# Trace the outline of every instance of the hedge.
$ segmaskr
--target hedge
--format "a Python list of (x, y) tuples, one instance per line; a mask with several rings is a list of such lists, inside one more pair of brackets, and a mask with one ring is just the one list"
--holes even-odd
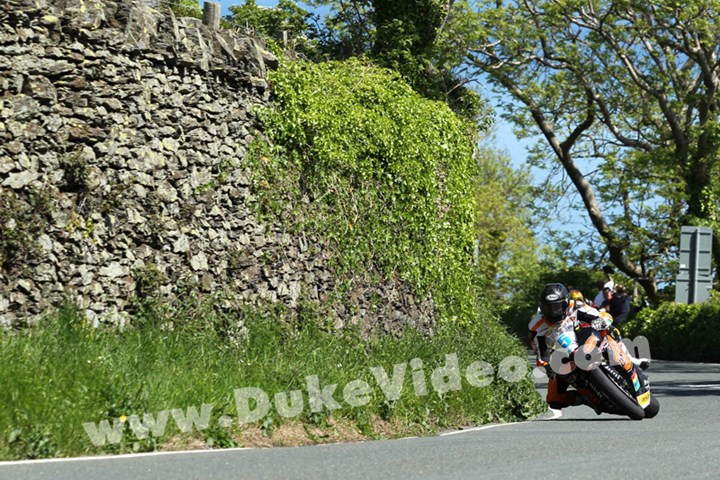
[(678, 360), (704, 362), (720, 362), (720, 337), (718, 333), (720, 329), (720, 295), (714, 294), (709, 300), (703, 303), (690, 305), (671, 302), (661, 304), (657, 309), (646, 308), (641, 310), (629, 321), (624, 324), (621, 329), (626, 337), (633, 338), (639, 335), (647, 337), (653, 357), (666, 360)]

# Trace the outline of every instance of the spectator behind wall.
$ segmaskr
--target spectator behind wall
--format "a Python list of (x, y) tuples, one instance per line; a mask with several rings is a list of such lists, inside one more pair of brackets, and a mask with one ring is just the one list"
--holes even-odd
[(614, 290), (615, 284), (613, 280), (611, 275), (614, 273), (614, 269), (607, 265), (602, 268), (606, 276), (607, 281), (598, 280), (595, 284), (598, 289), (598, 292), (594, 298), (593, 303), (596, 308), (600, 308), (605, 300), (603, 293), (604, 288), (609, 288), (611, 292)]
[(625, 287), (619, 284), (615, 286), (615, 292), (610, 301), (609, 302), (609, 312), (613, 317), (613, 323), (616, 327), (623, 323), (630, 311), (631, 300), (626, 291)]
[(613, 292), (610, 287), (605, 286), (602, 291), (603, 296), (603, 300), (599, 308), (605, 311), (605, 312), (609, 312), (610, 308), (610, 303), (613, 297)]

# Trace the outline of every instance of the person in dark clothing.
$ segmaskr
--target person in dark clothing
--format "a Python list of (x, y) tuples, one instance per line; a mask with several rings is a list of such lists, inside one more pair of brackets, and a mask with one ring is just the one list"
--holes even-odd
[(597, 308), (609, 312), (610, 308), (610, 304), (612, 300), (613, 296), (613, 289), (607, 286), (602, 289), (603, 300)]
[(613, 318), (613, 324), (617, 326), (623, 323), (630, 311), (630, 306), (631, 300), (626, 291), (623, 285), (615, 285), (615, 291), (608, 303), (609, 311)]
[[(613, 319), (613, 326), (609, 333), (617, 341), (621, 341), (622, 337), (617, 327), (624, 322), (630, 311), (631, 305), (631, 300), (626, 291), (624, 286), (619, 284), (615, 286), (615, 291), (610, 299), (607, 303), (606, 311), (610, 314)], [(639, 358), (636, 363), (633, 359), (633, 363), (644, 371), (650, 367), (651, 361), (649, 358)]]

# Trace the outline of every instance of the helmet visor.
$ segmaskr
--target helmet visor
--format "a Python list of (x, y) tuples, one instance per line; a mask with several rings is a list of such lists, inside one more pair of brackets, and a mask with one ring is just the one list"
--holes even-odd
[(559, 321), (563, 317), (565, 310), (566, 306), (566, 302), (555, 302), (543, 306), (542, 311), (547, 320), (554, 322)]

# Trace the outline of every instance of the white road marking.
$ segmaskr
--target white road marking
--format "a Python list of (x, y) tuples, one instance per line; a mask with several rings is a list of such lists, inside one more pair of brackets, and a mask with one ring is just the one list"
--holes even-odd
[(196, 450), (168, 451), (126, 454), (112, 455), (102, 455), (81, 457), (55, 458), (29, 460), (9, 461), (4, 461), (0, 462), (0, 467), (5, 466), (10, 466), (28, 464), (36, 464), (58, 462), (87, 461), (125, 459), (138, 458), (156, 456), (195, 453), (217, 453), (233, 451), (249, 450), (253, 448), (243, 447), (235, 448), (212, 449)]
[(513, 425), (525, 422), (511, 422), (513, 423), (508, 423), (488, 425), (484, 426), (471, 428), (460, 430), (453, 431), (440, 434), (439, 436), (447, 436), (460, 434), (478, 431), (498, 427)]
[[(452, 431), (443, 433), (438, 436), (448, 436), (453, 435), (484, 430), (504, 426), (508, 426), (528, 422), (511, 422), (513, 423), (494, 424), (460, 430)], [(546, 421), (559, 419), (563, 416), (562, 411), (549, 408), (548, 410), (552, 413), (552, 417), (546, 418), (538, 419), (538, 421)]]
[(696, 388), (715, 389), (720, 389), (720, 384), (698, 384), (700, 385), (694, 384), (680, 384), (674, 386), (676, 387), (689, 388)]

